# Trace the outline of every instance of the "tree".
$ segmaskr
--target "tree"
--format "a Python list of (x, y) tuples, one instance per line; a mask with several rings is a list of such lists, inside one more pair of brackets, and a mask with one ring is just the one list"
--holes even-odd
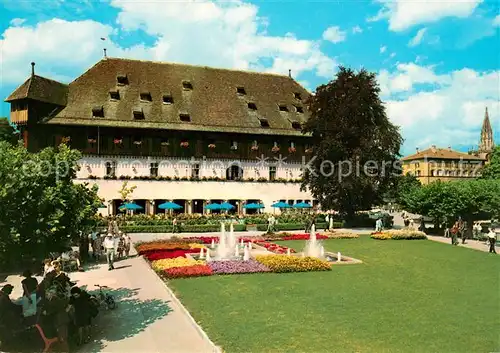
[(460, 216), (468, 223), (468, 231), (471, 232), (472, 228), (472, 223), (476, 220), (492, 218), (496, 218), (500, 216), (500, 181), (496, 180), (487, 180), (475, 179), (477, 180), (457, 181), (444, 183), (439, 181), (417, 188), (410, 188), (405, 194), (407, 209), (411, 212), (427, 216), (433, 217), (436, 225), (445, 220), (451, 221)]
[(7, 119), (8, 118), (0, 118), (0, 141), (5, 141), (11, 144), (15, 144), (18, 139), (18, 131), (11, 125)]
[(79, 152), (62, 145), (58, 149), (48, 148), (38, 153), (30, 153), (22, 146), (12, 146), (5, 142), (0, 142), (0, 205), (0, 266), (11, 266), (21, 260), (34, 258), (40, 260), (51, 252), (62, 252), (71, 242), (81, 240), (95, 223), (97, 210), (101, 202), (97, 195), (97, 187), (90, 188), (85, 184), (74, 184), (72, 180), (76, 177), (77, 161), (81, 156)]
[(380, 90), (376, 81), (375, 74), (362, 70), (358, 72), (340, 66), (337, 77), (327, 84), (319, 86), (309, 102), (311, 117), (304, 126), (303, 133), (311, 133), (313, 143), (312, 147), (314, 155), (306, 166), (303, 175), (302, 190), (309, 189), (324, 209), (335, 209), (348, 218), (353, 217), (356, 211), (370, 208), (373, 204), (379, 204), (392, 181), (398, 173), (398, 164), (399, 151), (402, 140), (399, 129), (388, 120), (384, 106), (379, 97)]
[(413, 174), (409, 174), (399, 176), (395, 179), (394, 186), (393, 190), (395, 191), (395, 200), (400, 206), (406, 207), (406, 200), (405, 195), (409, 193), (412, 189), (422, 187), (421, 183)]
[(483, 169), (481, 174), (481, 178), (484, 179), (495, 179), (499, 180), (500, 178), (500, 146), (496, 146), (496, 147), (492, 153), (491, 158), (489, 162)]
[(124, 181), (120, 190), (119, 191), (120, 197), (121, 195), (121, 200), (125, 202), (125, 201), (128, 202), (130, 201), (130, 197), (136, 188), (136, 186), (127, 187), (128, 185), (128, 181)]

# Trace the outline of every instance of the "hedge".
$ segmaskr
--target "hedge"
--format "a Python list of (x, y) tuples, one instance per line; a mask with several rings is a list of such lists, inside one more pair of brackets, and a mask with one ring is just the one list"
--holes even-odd
[[(305, 224), (289, 223), (278, 223), (275, 227), (276, 230), (279, 231), (298, 230), (302, 230), (305, 229)], [(267, 231), (268, 225), (257, 224), (256, 227), (258, 231)], [(328, 226), (326, 222), (324, 223), (316, 223), (316, 229), (324, 229)], [(343, 225), (342, 222), (333, 222), (333, 228), (342, 228)]]
[[(173, 226), (123, 226), (119, 229), (127, 233), (171, 233)], [(195, 233), (212, 232), (216, 232), (220, 231), (220, 225), (187, 225), (183, 226), (179, 226), (179, 232)], [(234, 231), (246, 231), (246, 225), (234, 225)], [(226, 231), (230, 228), (226, 227)]]

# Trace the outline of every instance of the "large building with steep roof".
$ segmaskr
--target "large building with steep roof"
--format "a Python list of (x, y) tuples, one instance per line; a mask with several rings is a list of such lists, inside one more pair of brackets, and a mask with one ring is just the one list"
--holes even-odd
[(482, 167), (488, 162), (489, 157), (495, 146), (493, 137), (493, 133), (490, 122), (487, 107), (486, 109), (482, 127), (478, 151), (472, 151), (468, 153), (464, 153), (452, 150), (451, 147), (445, 148), (439, 148), (434, 145), (428, 149), (422, 150), (417, 149), (416, 153), (402, 158), (402, 162), (403, 174), (411, 174), (416, 176), (422, 184), (426, 184), (436, 181), (444, 181), (461, 180), (480, 176)]
[(273, 202), (283, 200), (291, 204), (304, 201), (313, 203), (311, 195), (300, 188), (301, 165), (311, 151), (309, 145), (310, 137), (302, 134), (301, 127), (309, 116), (305, 102), (310, 94), (289, 76), (166, 63), (113, 58), (105, 58), (67, 85), (36, 75), (34, 62), (31, 76), (5, 100), (11, 103), (11, 122), (17, 125), (29, 150), (34, 151), (63, 142), (83, 152), (78, 175), (79, 182), (92, 182), (99, 186), (101, 196), (109, 202), (108, 213), (115, 214), (121, 203), (119, 189), (125, 180), (136, 186), (132, 198), (150, 214), (159, 212), (157, 205), (166, 200), (174, 201), (183, 207), (182, 212), (202, 213), (207, 202), (228, 201), (234, 205), (237, 212), (243, 212), (245, 202), (263, 202), (267, 210)]

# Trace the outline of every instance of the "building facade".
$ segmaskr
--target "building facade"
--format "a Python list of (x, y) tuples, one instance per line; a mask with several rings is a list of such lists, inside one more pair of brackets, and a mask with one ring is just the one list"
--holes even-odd
[(11, 122), (17, 125), (28, 150), (35, 152), (46, 147), (64, 143), (83, 152), (76, 182), (98, 184), (100, 196), (106, 200), (108, 208), (103, 214), (115, 214), (121, 203), (119, 191), (125, 181), (136, 187), (131, 198), (149, 214), (159, 213), (158, 205), (165, 201), (173, 201), (184, 207), (180, 212), (203, 213), (206, 203), (225, 201), (233, 203), (236, 212), (245, 212), (243, 205), (248, 202), (262, 202), (268, 212), (272, 203), (283, 200), (291, 204), (302, 202), (314, 203), (309, 192), (300, 190), (301, 169), (311, 156), (310, 137), (301, 133), (302, 125), (309, 117), (305, 102), (311, 95), (289, 76), (248, 72), (175, 64), (113, 58), (104, 58), (68, 85), (36, 75), (34, 62), (31, 76), (5, 100), (11, 103)]
[(487, 163), (495, 146), (493, 137), (493, 133), (490, 122), (487, 108), (486, 107), (479, 144), (479, 149), (468, 153), (464, 153), (452, 150), (451, 147), (445, 148), (437, 148), (434, 144), (431, 148), (421, 151), (417, 148), (416, 153), (402, 158), (402, 162), (403, 174), (410, 174), (415, 175), (422, 184), (427, 184), (437, 180), (444, 181), (461, 180), (480, 176), (482, 167)]

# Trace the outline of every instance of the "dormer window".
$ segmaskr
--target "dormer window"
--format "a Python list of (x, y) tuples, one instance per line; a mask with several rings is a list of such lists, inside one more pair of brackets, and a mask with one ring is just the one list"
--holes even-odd
[(303, 107), (299, 106), (295, 106), (295, 109), (297, 113), (304, 113)]
[(145, 118), (144, 113), (142, 109), (135, 109), (134, 111), (133, 109), (133, 114), (134, 120), (144, 120)]
[(129, 81), (127, 75), (117, 75), (117, 84), (120, 85), (128, 85), (129, 83)]
[(193, 90), (193, 86), (190, 81), (183, 81), (182, 83), (184, 91), (185, 90)]
[(97, 117), (101, 118), (104, 117), (104, 111), (103, 106), (94, 106), (92, 109), (92, 115), (93, 117)]
[(189, 114), (185, 113), (181, 113), (180, 115), (179, 113), (179, 117), (181, 121), (186, 122), (191, 122), (191, 118)]
[(247, 104), (248, 108), (248, 109), (256, 111), (254, 110), (257, 110), (257, 107), (255, 103), (251, 102), (250, 102)]
[(244, 87), (237, 87), (237, 94), (242, 95), (246, 95), (246, 92)]
[(289, 111), (287, 106), (285, 105), (279, 105), (279, 110), (282, 112), (287, 112)]
[(297, 130), (301, 130), (302, 127), (300, 122), (296, 121), (292, 121), (291, 124), (292, 124), (292, 128), (296, 129)]
[(302, 100), (301, 94), (297, 92), (294, 93), (294, 98), (298, 100)]
[(152, 97), (150, 93), (148, 92), (142, 92), (144, 93), (140, 93), (140, 100), (143, 101), (148, 102), (152, 102)]
[(172, 104), (174, 103), (172, 95), (164, 95), (163, 98), (163, 103), (166, 104)]
[(109, 94), (111, 100), (120, 100), (120, 95), (118, 90), (113, 90), (115, 91), (110, 91)]
[(260, 118), (262, 119), (259, 119), (261, 127), (265, 128), (269, 128), (270, 126), (268, 120), (266, 119)]

